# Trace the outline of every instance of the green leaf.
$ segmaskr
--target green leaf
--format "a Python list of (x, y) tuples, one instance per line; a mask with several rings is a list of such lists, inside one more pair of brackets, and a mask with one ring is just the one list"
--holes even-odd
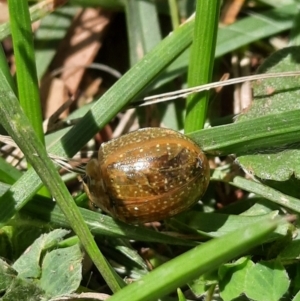
[(300, 199), (300, 192), (299, 188), (300, 182), (299, 180), (293, 177), (286, 181), (280, 181), (265, 180), (264, 183), (269, 186), (285, 194), (287, 194), (296, 198)]
[[(270, 213), (272, 211), (270, 207), (271, 206), (266, 206), (264, 199), (254, 198), (256, 199), (252, 198), (255, 203), (253, 203), (255, 204), (245, 211), (240, 214), (243, 216), (256, 216)], [(275, 207), (277, 211), (280, 208), (274, 204), (273, 209), (274, 211)]]
[(65, 235), (69, 233), (69, 231), (61, 229), (58, 229), (51, 232), (52, 233), (45, 234), (38, 238), (24, 254), (13, 264), (13, 268), (18, 272), (18, 277), (29, 278), (39, 278), (41, 274), (41, 269), (40, 265), (41, 255), (44, 250), (57, 244), (59, 240), (61, 240)]
[[(238, 157), (238, 162), (248, 174), (257, 176), (263, 179), (271, 180), (284, 181), (289, 179), (294, 174), (296, 178), (300, 179), (300, 152), (299, 148), (300, 142), (300, 138), (299, 134), (295, 133), (298, 141), (290, 145), (275, 146), (270, 143), (269, 148), (266, 144), (263, 148), (258, 148), (256, 152)], [(300, 87), (299, 82), (299, 78), (295, 77), (289, 78), (278, 78), (256, 82), (254, 85), (254, 100), (252, 104), (246, 111), (237, 118), (236, 122), (239, 123), (250, 120), (254, 122), (257, 117), (272, 115), (284, 112), (295, 111), (300, 111), (300, 106), (299, 91)], [(270, 56), (259, 69), (259, 73), (282, 72), (294, 70), (300, 70), (300, 47), (291, 47), (279, 51)], [(265, 127), (265, 131), (271, 135), (274, 129), (271, 127)], [(288, 119), (284, 122), (289, 123)]]
[(12, 283), (15, 278), (16, 278), (17, 274), (17, 272), (12, 268), (4, 261), (1, 258), (0, 260), (0, 293), (2, 293), (7, 290)]
[(47, 299), (67, 294), (72, 293), (79, 287), (81, 279), (81, 270), (82, 254), (78, 243), (70, 247), (55, 249), (46, 253), (45, 257), (42, 256), (44, 251), (57, 245), (58, 243), (69, 231), (61, 229), (57, 229), (38, 238), (14, 264), (12, 267), (0, 260), (0, 292), (5, 292), (3, 300), (20, 300), (13, 296), (15, 291), (27, 290), (32, 294), (32, 299), (25, 299), (28, 297), (22, 295), (22, 300), (42, 300), (34, 298), (36, 296), (47, 294)]
[(215, 287), (218, 283), (219, 282), (219, 278), (217, 272), (218, 271), (212, 271), (212, 272), (202, 275), (196, 279), (193, 280), (188, 283), (189, 286), (191, 290), (195, 296), (200, 297), (204, 295), (206, 291), (213, 291)]
[(246, 278), (246, 288), (245, 292), (248, 297), (256, 301), (277, 301), (287, 292), (290, 282), (287, 273), (282, 265), (277, 259), (273, 261), (262, 261), (256, 264), (249, 272)]
[(233, 263), (229, 264), (225, 264), (219, 268), (219, 273), (220, 279), (219, 284), (220, 290), (220, 294), (224, 301), (230, 301), (244, 293), (245, 289), (245, 284), (247, 275), (249, 271), (255, 264), (247, 257), (243, 257)]
[[(21, 218), (18, 214), (13, 221), (7, 226), (1, 228), (1, 248), (5, 249), (0, 251), (1, 256), (5, 256), (5, 251), (8, 252), (8, 256), (5, 258), (13, 262), (15, 262), (25, 251), (32, 243), (46, 231), (48, 232), (49, 226), (33, 220), (31, 217), (25, 220)], [(4, 237), (6, 233), (6, 240)]]
[(39, 301), (43, 300), (43, 296), (44, 294), (42, 290), (35, 284), (32, 282), (28, 282), (28, 281), (18, 277), (16, 277), (9, 288), (6, 291), (4, 295), (1, 299), (1, 301), (12, 301), (16, 300), (29, 301)]
[(296, 239), (288, 244), (280, 253), (278, 257), (283, 261), (286, 262), (286, 261), (291, 262), (295, 261), (300, 259), (300, 239)]
[(190, 288), (194, 295), (198, 296), (196, 297), (200, 297), (205, 294), (206, 288), (206, 282), (204, 278), (203, 280), (203, 276), (200, 276), (199, 278), (192, 281), (188, 284)]
[(293, 266), (292, 265), (290, 270), (289, 268), (289, 275), (291, 275), (291, 280), (290, 291), (292, 295), (296, 295), (299, 291), (300, 293), (300, 266), (299, 259)]
[(81, 263), (83, 257), (82, 253), (78, 244), (67, 248), (61, 248), (47, 253), (43, 261), (42, 268), (42, 276), (39, 284), (48, 296), (52, 298), (72, 293), (79, 287), (81, 279), (82, 267)]
[(300, 301), (300, 290), (294, 297), (292, 300), (293, 301)]
[(276, 2), (272, 0), (260, 0), (259, 2), (263, 3), (270, 6), (276, 7), (280, 7), (288, 4), (289, 5), (294, 3), (294, 0), (277, 0)]
[[(0, 231), (0, 251), (1, 257), (6, 259), (7, 260), (11, 260), (13, 256), (13, 248), (11, 242), (11, 237), (12, 227), (10, 226), (5, 226), (7, 227), (2, 227)], [(1, 284), (1, 279), (0, 282)], [(0, 290), (1, 292), (1, 288)]]

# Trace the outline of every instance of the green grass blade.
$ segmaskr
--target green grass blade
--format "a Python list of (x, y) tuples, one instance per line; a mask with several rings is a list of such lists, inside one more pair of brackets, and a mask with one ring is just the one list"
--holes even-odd
[(300, 213), (300, 200), (286, 194), (282, 193), (275, 189), (261, 183), (257, 181), (257, 182), (250, 180), (237, 176), (233, 180), (231, 184), (235, 186), (250, 192), (252, 192), (269, 200), (279, 205), (292, 210), (295, 212)]
[[(127, 31), (129, 43), (129, 47), (130, 65), (132, 66), (142, 59), (144, 55), (154, 48), (162, 39), (160, 29), (159, 19), (158, 14), (156, 9), (156, 5), (154, 2), (130, 0), (126, 2), (126, 17)], [(136, 113), (138, 117), (140, 126), (146, 125), (145, 111), (148, 108), (137, 108)]]
[[(29, 162), (43, 181), (60, 207), (73, 229), (80, 239), (82, 244), (92, 259), (114, 293), (119, 290), (121, 282), (115, 272), (109, 266), (99, 250), (84, 220), (65, 185), (50, 159), (45, 149), (42, 144), (37, 138), (28, 120), (19, 106), (18, 100), (15, 95), (5, 81), (0, 77), (0, 103), (0, 117), (1, 123), (23, 152)], [(8, 191), (1, 197), (0, 223), (3, 226), (10, 215), (6, 213), (11, 211), (14, 200), (14, 196)]]
[(10, 164), (7, 162), (1, 156), (0, 158), (0, 181), (4, 183), (11, 184), (15, 183), (22, 175), (22, 173)]
[(44, 143), (44, 137), (42, 123), (42, 115), (36, 68), (31, 25), (28, 4), (28, 0), (9, 0), (8, 3), (10, 17), (10, 21), (15, 60), (17, 72), (17, 79), (18, 93), (20, 104), (31, 123), (39, 139)]
[(177, 1), (175, 0), (168, 0), (169, 5), (170, 15), (172, 23), (173, 30), (174, 29), (175, 29), (179, 26), (180, 26), (179, 14), (179, 10)]
[[(173, 244), (187, 246), (195, 246), (197, 243), (179, 238), (172, 237), (162, 233), (154, 231), (144, 227), (137, 227), (134, 225), (127, 224), (113, 219), (109, 216), (96, 212), (82, 208), (79, 209), (85, 221), (93, 235), (105, 236), (117, 238), (123, 238), (141, 241), (156, 242), (166, 244)], [(35, 196), (34, 199), (24, 206), (21, 212), (26, 213), (30, 216), (36, 216), (40, 219), (57, 227), (69, 228), (70, 225), (63, 214), (60, 208), (51, 200)]]
[[(30, 8), (30, 16), (31, 22), (33, 22), (41, 19), (45, 16), (49, 14), (53, 11), (58, 7), (66, 3), (67, 1), (68, 0), (53, 1), (49, 6), (49, 2), (48, 0), (44, 0), (44, 1), (38, 3)], [(0, 41), (4, 40), (6, 38), (11, 34), (11, 31), (9, 22), (7, 22), (0, 25)]]
[(161, 40), (161, 35), (159, 26), (159, 22), (155, 4), (147, 1), (139, 1), (131, 0), (126, 2), (126, 17), (127, 31), (129, 42), (130, 64), (132, 66), (136, 63), (147, 53), (157, 45)]
[(17, 89), (14, 81), (12, 76), (11, 75), (7, 62), (7, 60), (1, 44), (0, 45), (0, 71), (1, 75), (3, 78), (3, 80), (7, 81), (7, 83), (14, 92), (15, 94), (17, 93)]
[(149, 300), (154, 300), (171, 292), (191, 281), (203, 274), (216, 269), (219, 265), (232, 259), (264, 241), (268, 235), (272, 233), (278, 225), (278, 221), (267, 219), (258, 223), (254, 223), (248, 226), (239, 229), (218, 239), (214, 239), (183, 254), (157, 268), (138, 281), (129, 285), (110, 298), (111, 301), (122, 300), (122, 301)]
[(293, 24), (293, 20), (298, 12), (297, 6), (294, 2), (294, 4), (285, 5), (279, 8), (272, 9), (260, 14), (252, 14), (248, 17), (236, 22), (233, 24), (220, 29), (218, 36), (217, 42), (216, 57), (219, 57), (233, 50), (253, 42), (262, 39), (291, 28)]
[(295, 110), (282, 113), (274, 114), (234, 124), (218, 126), (189, 134), (192, 139), (203, 148), (203, 150), (209, 154), (216, 155), (225, 155), (234, 153), (240, 155), (253, 152), (257, 152), (259, 150), (275, 148), (279, 146), (298, 143), (299, 145), (300, 119), (300, 110)]
[[(214, 63), (216, 43), (218, 28), (220, 5), (220, 1), (198, 0), (197, 2), (193, 42), (190, 54), (188, 74), (188, 86), (191, 87), (211, 82)], [(186, 103), (186, 108), (185, 133), (188, 133), (203, 128), (206, 118), (209, 98), (209, 94), (208, 90), (203, 92), (194, 94), (189, 96)]]

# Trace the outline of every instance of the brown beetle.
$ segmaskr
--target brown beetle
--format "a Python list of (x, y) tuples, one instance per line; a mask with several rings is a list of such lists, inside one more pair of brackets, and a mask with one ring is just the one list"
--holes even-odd
[(84, 189), (92, 202), (113, 217), (129, 223), (141, 223), (160, 220), (173, 216), (187, 209), (200, 199), (208, 186), (210, 174), (209, 165), (205, 155), (199, 146), (186, 136), (173, 130), (161, 128), (145, 128), (122, 136), (101, 145), (98, 155), (98, 159), (92, 159), (86, 166), (87, 183), (84, 183)]

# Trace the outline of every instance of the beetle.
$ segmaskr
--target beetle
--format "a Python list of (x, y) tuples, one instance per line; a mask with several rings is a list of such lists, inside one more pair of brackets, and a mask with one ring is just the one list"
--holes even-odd
[(209, 182), (210, 172), (208, 161), (202, 149), (188, 137), (176, 131), (163, 128), (144, 128), (127, 134), (102, 144), (98, 153), (98, 159), (91, 159), (86, 166), (86, 181), (83, 186), (92, 203), (113, 217), (128, 223), (142, 223), (166, 219), (188, 209), (200, 199), (206, 190)]

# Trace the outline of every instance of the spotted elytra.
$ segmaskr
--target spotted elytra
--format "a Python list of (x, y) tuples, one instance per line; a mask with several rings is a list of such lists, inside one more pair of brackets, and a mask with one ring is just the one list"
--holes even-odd
[(187, 209), (197, 202), (205, 192), (208, 185), (210, 176), (209, 165), (205, 155), (199, 146), (186, 136), (173, 130), (160, 128), (145, 128), (122, 136), (101, 145), (98, 154), (98, 159), (92, 159), (86, 166), (86, 181), (84, 188), (92, 203), (113, 217), (129, 223), (142, 223), (160, 220), (173, 216)]

